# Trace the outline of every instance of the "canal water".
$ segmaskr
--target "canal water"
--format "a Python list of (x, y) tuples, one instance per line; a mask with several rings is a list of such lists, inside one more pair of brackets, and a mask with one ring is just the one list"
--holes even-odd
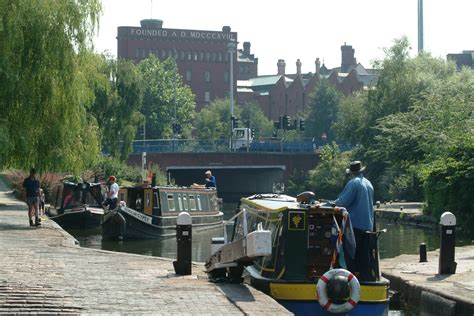
[[(378, 219), (378, 225), (379, 229), (387, 228), (387, 232), (381, 235), (379, 246), (380, 258), (391, 258), (403, 254), (418, 254), (420, 243), (425, 243), (428, 251), (439, 248), (439, 234), (437, 229), (428, 229), (411, 226), (401, 225), (391, 222)], [(68, 230), (68, 232), (76, 238), (82, 247), (137, 254), (171, 258), (176, 259), (176, 238), (170, 238), (155, 240), (126, 240), (122, 241), (106, 240), (102, 240), (101, 232), (100, 228), (96, 229), (84, 230)], [(223, 235), (223, 229), (219, 227), (205, 231), (192, 233), (193, 237), (192, 241), (193, 245), (192, 250), (193, 261), (202, 262), (206, 261), (210, 254), (210, 238)], [(226, 220), (234, 214), (236, 204), (224, 204), (224, 212)], [(471, 244), (471, 238), (467, 238), (457, 235), (456, 242), (458, 247)]]

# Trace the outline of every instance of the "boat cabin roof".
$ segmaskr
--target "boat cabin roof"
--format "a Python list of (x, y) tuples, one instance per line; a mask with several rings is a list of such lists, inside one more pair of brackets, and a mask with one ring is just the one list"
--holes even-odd
[(293, 197), (285, 195), (271, 194), (259, 194), (246, 198), (242, 198), (241, 201), (242, 202), (267, 211), (274, 211), (278, 212), (287, 209), (301, 209), (302, 207), (300, 203)]

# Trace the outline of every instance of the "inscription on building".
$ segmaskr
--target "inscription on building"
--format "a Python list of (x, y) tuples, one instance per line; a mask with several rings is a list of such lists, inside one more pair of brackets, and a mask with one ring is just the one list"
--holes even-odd
[(185, 30), (163, 29), (154, 29), (134, 28), (130, 28), (129, 31), (131, 36), (145, 37), (168, 38), (193, 39), (216, 40), (235, 40), (233, 33), (216, 32), (208, 31)]

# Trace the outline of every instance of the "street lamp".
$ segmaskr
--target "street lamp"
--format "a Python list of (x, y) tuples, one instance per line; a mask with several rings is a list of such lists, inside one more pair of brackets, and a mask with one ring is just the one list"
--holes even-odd
[[(230, 77), (229, 75), (230, 89), (229, 93), (230, 99), (230, 107), (231, 121), (234, 117), (234, 98), (233, 94), (234, 90), (233, 83), (233, 54), (236, 50), (237, 45), (234, 39), (231, 39), (227, 45), (228, 51), (230, 55)], [(232, 151), (232, 143), (233, 125), (233, 121), (232, 120), (230, 130), (231, 128), (230, 147)]]

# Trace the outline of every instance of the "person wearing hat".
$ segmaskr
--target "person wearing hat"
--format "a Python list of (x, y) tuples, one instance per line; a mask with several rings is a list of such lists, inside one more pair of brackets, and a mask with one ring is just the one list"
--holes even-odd
[(364, 177), (363, 172), (365, 168), (360, 161), (352, 161), (345, 173), (352, 174), (352, 179), (348, 182), (339, 196), (335, 201), (336, 206), (345, 207), (349, 213), (353, 228), (356, 245), (354, 261), (348, 260), (349, 269), (360, 273), (361, 280), (370, 280), (374, 278), (369, 273), (370, 256), (369, 241), (370, 233), (374, 228), (374, 213), (373, 208), (374, 194), (374, 190), (370, 181)]
[(111, 175), (108, 179), (109, 187), (106, 200), (103, 205), (109, 207), (109, 211), (115, 209), (117, 205), (119, 188), (118, 184), (116, 182), (116, 177)]
[(215, 176), (213, 176), (210, 170), (208, 170), (205, 172), (206, 180), (205, 188), (216, 188), (216, 181)]

